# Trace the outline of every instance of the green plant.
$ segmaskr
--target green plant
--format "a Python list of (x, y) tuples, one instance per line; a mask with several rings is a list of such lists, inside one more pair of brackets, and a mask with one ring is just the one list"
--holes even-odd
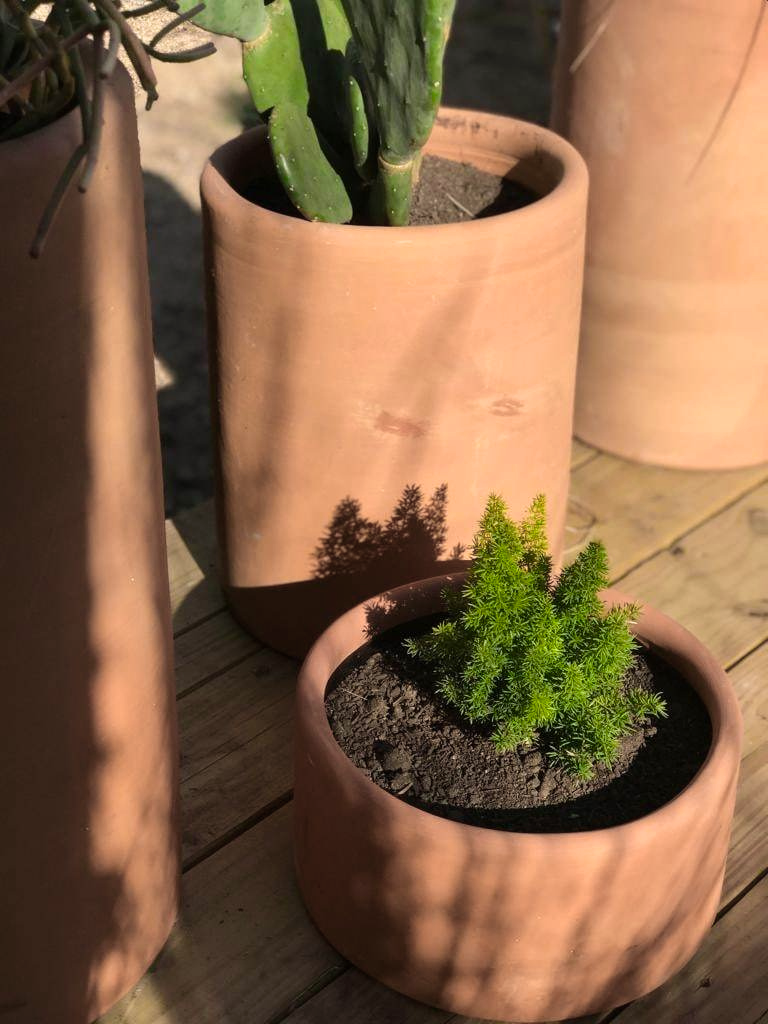
[(636, 605), (619, 605), (605, 611), (598, 592), (609, 583), (607, 557), (603, 545), (594, 541), (554, 580), (545, 531), (545, 498), (538, 496), (520, 525), (511, 521), (501, 497), (490, 496), (474, 542), (474, 559), (462, 591), (445, 591), (447, 616), (424, 636), (407, 642), (408, 653), (434, 666), (441, 695), (470, 721), (492, 723), (497, 748), (507, 750), (532, 743), (540, 732), (545, 736), (551, 760), (588, 779), (597, 764), (611, 765), (616, 756), (620, 739), (645, 717), (665, 715), (665, 703), (659, 695), (625, 685), (624, 679), (632, 661), (636, 642), (629, 627), (640, 611)]
[[(243, 41), (243, 73), (257, 111), (269, 121), (269, 141), (278, 175), (293, 205), (308, 219), (344, 223), (354, 220), (397, 225), (408, 224), (412, 192), (423, 148), (433, 125), (442, 92), (442, 66), (455, 0), (271, 0), (208, 0), (204, 10), (194, 15), (196, 23), (212, 32), (233, 36)], [(182, 0), (181, 8), (190, 9), (192, 0)]]
[[(214, 51), (210, 42), (183, 52), (164, 53), (157, 45), (176, 27), (204, 9), (202, 3), (192, 7), (166, 24), (147, 44), (141, 41), (132, 27), (135, 20), (159, 10), (179, 11), (177, 0), (152, 0), (142, 6), (123, 9), (121, 0), (53, 0), (49, 7), (38, 0), (0, 0), (0, 142), (20, 137), (52, 122), (76, 104), (79, 108), (82, 127), (82, 140), (66, 164), (43, 215), (30, 253), (39, 257), (51, 224), (72, 181), (77, 178), (79, 191), (86, 192), (98, 160), (103, 116), (104, 84), (114, 70), (122, 46), (147, 96), (148, 109), (157, 97), (156, 80), (151, 59), (190, 62)], [(86, 70), (81, 43), (87, 38), (91, 38), (91, 68)]]

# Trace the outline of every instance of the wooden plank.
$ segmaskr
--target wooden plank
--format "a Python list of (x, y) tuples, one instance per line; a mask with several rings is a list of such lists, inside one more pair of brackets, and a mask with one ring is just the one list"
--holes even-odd
[(179, 632), (210, 616), (224, 607), (224, 601), (216, 577), (215, 529), (213, 503), (209, 501), (181, 514), (174, 521), (166, 520), (166, 542), (174, 632)]
[(729, 472), (689, 472), (634, 464), (607, 454), (600, 455), (576, 467), (572, 473), (567, 547), (572, 556), (588, 539), (598, 538), (606, 545), (614, 577), (618, 578), (644, 559), (649, 557), (768, 478), (768, 467), (764, 466)]
[(761, 745), (742, 761), (741, 772), (723, 894), (723, 904), (727, 904), (748, 886), (768, 865), (768, 774), (768, 736)]
[(204, 770), (180, 783), (183, 813), (182, 842), (182, 856), (185, 866), (204, 857), (209, 850), (221, 844), (222, 838), (237, 831), (243, 822), (261, 817), (268, 809), (289, 799), (292, 789), (293, 696), (271, 706), (259, 718), (265, 732), (254, 742), (248, 742), (249, 757), (228, 753)]
[(768, 738), (768, 642), (763, 644), (730, 670), (729, 675), (737, 692), (744, 720), (744, 756), (751, 754), (755, 749), (765, 743)]
[(181, 740), (182, 849), (185, 862), (198, 858), (205, 849), (241, 823), (289, 792), (291, 788), (291, 741), (293, 708), (297, 663), (263, 647), (222, 675), (186, 696), (179, 703), (179, 724)]
[(210, 683), (182, 698), (178, 705), (181, 740), (181, 780), (187, 780), (233, 751), (240, 751), (246, 743), (263, 734), (265, 717), (270, 708), (293, 695), (297, 669), (296, 662), (264, 647)]
[(116, 1007), (101, 1018), (102, 1024), (265, 1024), (288, 1009), (296, 994), (320, 978), (332, 976), (344, 966), (340, 958), (308, 921), (293, 879), (290, 808), (283, 808), (192, 869), (186, 876), (180, 920), (151, 971)]
[(181, 696), (202, 683), (227, 670), (262, 648), (261, 644), (241, 629), (227, 611), (221, 611), (194, 627), (177, 636), (174, 643), (176, 684), (177, 696)]
[(673, 616), (701, 639), (724, 664), (731, 664), (761, 643), (768, 635), (768, 525), (768, 484), (764, 484), (689, 533), (670, 549), (659, 554), (620, 580), (620, 588), (642, 601), (646, 601)]
[(684, 969), (660, 989), (628, 1007), (616, 1018), (621, 1024), (671, 1024), (688, 1021), (698, 1024), (753, 1024), (768, 1008), (768, 880), (766, 877), (714, 926), (698, 954)]
[(598, 450), (594, 448), (574, 437), (572, 440), (571, 461), (571, 470), (573, 470), (587, 461), (596, 457), (600, 454)]
[(290, 1024), (446, 1024), (463, 1020), (450, 1013), (432, 1008), (401, 995), (371, 979), (354, 968), (349, 968), (336, 980), (324, 988), (289, 1016)]
[(765, 796), (768, 791), (768, 704), (768, 643), (765, 643), (733, 668), (729, 673), (738, 697), (744, 720), (743, 758), (722, 903), (727, 904), (750, 884), (757, 875), (768, 866), (768, 801)]

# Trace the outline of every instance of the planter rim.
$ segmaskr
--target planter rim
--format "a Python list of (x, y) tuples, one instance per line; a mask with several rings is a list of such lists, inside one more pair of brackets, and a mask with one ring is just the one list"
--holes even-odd
[[(736, 696), (727, 674), (703, 643), (676, 621), (649, 605), (644, 603), (636, 637), (647, 642), (665, 659), (659, 640), (663, 640), (667, 654), (677, 656), (685, 664), (686, 674), (699, 676), (706, 692), (697, 691), (708, 712), (712, 728), (712, 739), (707, 756), (692, 780), (672, 799), (654, 811), (626, 823), (599, 829), (569, 832), (521, 832), (496, 830), (446, 819), (400, 800), (367, 778), (346, 755), (335, 739), (328, 722), (324, 701), (328, 680), (340, 663), (363, 644), (349, 650), (338, 661), (333, 651), (342, 633), (358, 629), (365, 621), (365, 609), (376, 601), (416, 596), (424, 606), (437, 599), (445, 585), (457, 585), (465, 578), (466, 572), (435, 577), (399, 587), (372, 598), (351, 609), (329, 626), (311, 648), (300, 670), (297, 687), (297, 700), (305, 705), (311, 727), (335, 771), (351, 780), (368, 802), (379, 810), (411, 819), (414, 829), (430, 830), (437, 834), (467, 835), (467, 829), (481, 837), (484, 843), (506, 844), (512, 835), (516, 843), (536, 845), (555, 839), (560, 843), (573, 846), (575, 854), (583, 855), (591, 845), (598, 849), (607, 835), (630, 839), (664, 828), (677, 819), (686, 820), (702, 794), (705, 800), (710, 781), (725, 765), (736, 772), (741, 758), (742, 717)], [(632, 602), (633, 598), (614, 588), (603, 591), (603, 599), (609, 604)], [(404, 615), (391, 625), (410, 621), (414, 616)]]
[(79, 128), (79, 106), (76, 102), (73, 107), (50, 122), (29, 132), (15, 138), (0, 141), (0, 149), (7, 159), (11, 149), (16, 149), (20, 152), (26, 147), (32, 146), (36, 142), (43, 141), (56, 131), (61, 131), (63, 127), (68, 128), (71, 121), (76, 120)]
[[(80, 122), (80, 104), (74, 99), (71, 108), (60, 114), (52, 121), (21, 136), (0, 142), (0, 148), (6, 155), (15, 143), (21, 149), (23, 145), (33, 139), (42, 139), (56, 128), (66, 124), (74, 119), (78, 121), (78, 131)], [(92, 50), (93, 43), (87, 38), (80, 41), (78, 47), (85, 55)], [(122, 60), (118, 60), (112, 75), (129, 74)], [(86, 77), (89, 78), (91, 73), (90, 64), (86, 62)]]
[[(460, 108), (441, 107), (436, 122), (456, 119), (466, 122), (473, 121), (500, 128), (515, 127), (517, 138), (526, 146), (518, 153), (509, 154), (521, 158), (547, 152), (562, 165), (562, 175), (550, 191), (524, 207), (480, 219), (455, 223), (398, 227), (379, 225), (340, 224), (306, 220), (302, 215), (294, 217), (268, 210), (245, 198), (229, 183), (229, 170), (256, 142), (268, 137), (266, 125), (249, 129), (217, 148), (206, 162), (201, 176), (200, 189), (210, 207), (235, 215), (256, 226), (265, 220), (273, 229), (281, 229), (286, 233), (308, 231), (327, 233), (329, 242), (351, 244), (366, 239), (381, 244), (383, 231), (392, 243), (414, 245), (420, 238), (432, 246), (438, 237), (443, 244), (450, 244), (456, 231), (461, 233), (455, 241), (460, 242), (470, 230), (480, 239), (485, 234), (496, 234), (500, 222), (506, 221), (511, 229), (537, 217), (545, 209), (548, 216), (557, 217), (557, 208), (568, 209), (572, 204), (572, 194), (587, 189), (588, 175), (586, 163), (575, 147), (551, 129), (513, 117)], [(478, 140), (475, 152), (503, 153), (508, 150), (503, 140), (495, 146)], [(466, 159), (470, 163), (472, 154), (468, 153)]]

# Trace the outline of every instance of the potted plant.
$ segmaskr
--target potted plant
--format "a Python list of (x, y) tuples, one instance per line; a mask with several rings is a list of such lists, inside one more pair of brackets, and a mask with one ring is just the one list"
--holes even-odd
[(682, 468), (717, 469), (758, 464), (768, 459), (768, 352), (765, 342), (768, 298), (763, 267), (768, 235), (768, 212), (756, 198), (765, 194), (765, 154), (768, 150), (765, 98), (768, 87), (768, 15), (760, 0), (740, 0), (724, 5), (712, 0), (692, 4), (677, 0), (654, 0), (644, 3), (564, 0), (551, 123), (581, 151), (591, 177), (583, 319), (576, 392), (575, 431), (583, 440), (631, 459)]
[[(211, 157), (201, 180), (206, 242), (210, 347), (218, 473), (218, 515), (224, 589), (236, 618), (265, 642), (294, 654), (303, 653), (321, 629), (345, 608), (385, 587), (451, 567), (471, 540), (474, 509), (493, 479), (501, 479), (513, 505), (522, 511), (526, 495), (541, 490), (549, 496), (553, 550), (561, 549), (567, 489), (574, 371), (579, 317), (587, 175), (573, 148), (544, 128), (482, 113), (439, 109), (445, 48), (454, 0), (420, 0), (396, 5), (356, 0), (254, 0), (237, 6), (209, 0), (197, 23), (242, 39), (244, 79), (266, 124), (229, 142)], [(387, 524), (416, 488), (425, 504), (441, 493), (444, 509), (438, 544), (423, 517), (414, 515), (407, 553), (388, 544)], [(344, 554), (336, 566), (325, 557), (331, 548)]]
[(409, 996), (471, 1018), (537, 1021), (569, 1018), (609, 1009), (657, 987), (690, 958), (713, 920), (720, 895), (740, 757), (741, 716), (724, 672), (700, 642), (673, 620), (607, 589), (606, 551), (594, 542), (557, 577), (546, 551), (543, 499), (519, 526), (508, 519), (503, 501), (493, 496), (480, 523), (469, 573), (406, 585), (346, 613), (319, 638), (302, 667), (298, 686), (295, 758), (295, 856), (299, 883), (308, 911), (328, 941), (361, 969)]
[(140, 978), (158, 952), (176, 915), (179, 871), (174, 682), (141, 182), (133, 84), (116, 57), (121, 42), (151, 97), (155, 89), (148, 52), (137, 42), (128, 17), (109, 1), (56, 2), (48, 9), (27, 0), (0, 0), (0, 265), (3, 353), (0, 448), (4, 484), (1, 523), (3, 682), (0, 689), (1, 813), (5, 838), (0, 855), (0, 916), (2, 920), (0, 1000), (3, 1019), (16, 1024), (88, 1024)]

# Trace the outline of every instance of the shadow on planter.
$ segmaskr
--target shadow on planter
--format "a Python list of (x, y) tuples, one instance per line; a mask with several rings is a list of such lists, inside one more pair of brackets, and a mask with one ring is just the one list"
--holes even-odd
[[(627, 879), (633, 874), (633, 855), (619, 831), (598, 865), (591, 865), (587, 885), (542, 870), (543, 848), (540, 861), (521, 850), (510, 853), (504, 869), (524, 887), (527, 878), (532, 891), (549, 890), (541, 900), (539, 925), (518, 921), (510, 913), (509, 895), (504, 885), (488, 886), (488, 875), (499, 875), (477, 830), (466, 828), (462, 851), (445, 868), (452, 881), (443, 888), (430, 881), (427, 860), (439, 857), (439, 850), (425, 841), (419, 829), (412, 831), (412, 852), (393, 855), (391, 826), (383, 822), (366, 847), (367, 867), (362, 870), (342, 856), (345, 889), (354, 894), (356, 923), (385, 932), (387, 944), (373, 943), (375, 951), (366, 949), (362, 938), (351, 948), (326, 935), (338, 950), (374, 977), (411, 996), (455, 1012), (509, 1019), (577, 1021), (588, 1018), (553, 1016), (566, 1007), (577, 1007), (588, 990), (593, 1012), (614, 1007), (665, 981), (666, 970), (648, 986), (647, 969), (661, 949), (665, 960), (679, 970), (694, 954), (689, 937), (678, 932), (677, 919), (690, 915), (690, 904), (685, 895), (671, 902), (656, 894), (654, 885), (638, 892), (638, 898), (646, 901), (645, 922), (661, 914), (669, 922), (660, 932), (647, 925), (638, 926), (625, 942), (624, 934), (596, 969), (596, 937), (606, 906), (608, 918), (625, 899)], [(698, 916), (702, 931), (714, 917), (722, 864), (691, 840), (688, 863), (662, 890), (690, 893), (693, 879), (707, 897)], [(558, 987), (555, 973), (547, 977), (541, 969), (542, 952), (547, 949), (547, 920), (568, 918), (567, 943), (584, 958), (583, 986), (574, 980), (575, 971)], [(539, 1007), (536, 1017), (513, 1015), (487, 1003), (488, 993), (504, 974), (509, 975), (510, 998), (526, 976), (544, 981), (534, 1001)], [(432, 959), (441, 966), (432, 993), (421, 989), (415, 971), (403, 985), (403, 965), (416, 958), (417, 936), (427, 933), (434, 937)], [(462, 931), (461, 921), (478, 919), (478, 904), (484, 908), (483, 923), (488, 941), (480, 961), (470, 953), (474, 937)], [(515, 971), (509, 971), (508, 948), (494, 957), (494, 938), (511, 932), (522, 936)], [(348, 808), (354, 820), (364, 820), (368, 810), (365, 801)], [(405, 877), (403, 864), (411, 854), (421, 864)], [(414, 912), (403, 916), (402, 906)]]
[(440, 485), (427, 502), (419, 485), (412, 484), (405, 487), (390, 518), (384, 522), (368, 519), (363, 515), (360, 501), (349, 496), (339, 502), (313, 553), (314, 571), (312, 578), (282, 585), (246, 588), (226, 586), (224, 590), (233, 615), (244, 624), (258, 622), (270, 638), (272, 647), (294, 656), (301, 656), (325, 627), (341, 614), (361, 601), (401, 583), (462, 570), (467, 567), (467, 554), (463, 545), (457, 545), (445, 556), (447, 485)]

